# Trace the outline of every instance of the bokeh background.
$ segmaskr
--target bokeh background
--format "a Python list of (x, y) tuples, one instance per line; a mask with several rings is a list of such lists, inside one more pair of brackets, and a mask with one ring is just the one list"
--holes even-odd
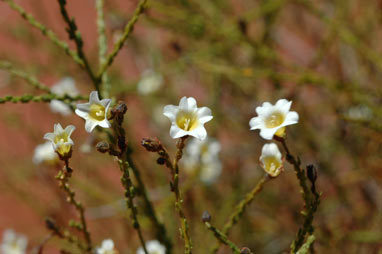
[[(169, 121), (162, 114), (163, 105), (177, 104), (182, 96), (194, 96), (200, 105), (212, 108), (214, 119), (205, 125), (209, 135), (221, 143), (220, 159), (223, 172), (212, 184), (204, 184), (199, 178), (182, 171), (181, 184), (184, 191), (186, 215), (190, 220), (190, 230), (195, 253), (207, 253), (215, 239), (200, 220), (203, 210), (209, 210), (214, 225), (221, 228), (233, 207), (257, 182), (264, 175), (258, 160), (264, 140), (255, 132), (249, 131), (248, 120), (255, 115), (255, 107), (266, 101), (274, 103), (282, 97), (293, 101), (292, 109), (300, 114), (300, 123), (287, 128), (287, 141), (292, 152), (301, 158), (303, 165), (314, 163), (318, 169), (318, 190), (322, 192), (321, 204), (314, 220), (317, 253), (381, 253), (382, 243), (382, 106), (381, 92), (382, 72), (382, 1), (342, 0), (255, 0), (251, 1), (237, 0), (174, 0), (151, 1), (108, 73), (112, 87), (111, 94), (126, 102), (128, 109), (125, 126), (133, 152), (133, 159), (139, 168), (159, 215), (176, 245), (176, 253), (181, 253), (182, 249), (173, 207), (173, 196), (168, 187), (169, 175), (167, 169), (156, 164), (156, 156), (148, 153), (139, 145), (143, 137), (158, 137), (173, 155), (176, 143), (169, 135)], [(35, 147), (43, 142), (43, 134), (52, 131), (54, 123), (73, 124), (78, 128), (73, 135), (75, 145), (71, 164), (75, 171), (71, 182), (79, 198), (85, 204), (94, 242), (99, 243), (106, 238), (113, 238), (120, 253), (134, 253), (140, 244), (123, 205), (119, 168), (109, 156), (99, 154), (92, 147), (103, 135), (87, 135), (82, 119), (73, 114), (67, 117), (51, 112), (48, 103), (32, 103), (26, 104), (0, 104), (0, 232), (10, 227), (28, 237), (30, 250), (48, 234), (43, 218), (50, 216), (62, 224), (77, 215), (67, 203), (54, 178), (58, 167), (32, 163)], [(291, 166), (286, 164), (284, 172), (277, 178), (267, 183), (230, 234), (230, 239), (240, 246), (247, 246), (256, 253), (286, 253), (302, 221), (299, 213), (303, 206), (297, 179)], [(68, 56), (27, 23), (2, 0), (0, 6), (0, 57), (49, 86), (68, 76), (74, 79), (81, 94), (86, 95), (94, 89), (86, 73)], [(68, 0), (68, 11), (75, 19), (84, 39), (84, 47), (93, 68), (98, 65), (98, 53), (95, 0), (72, 1)], [(18, 0), (19, 4), (54, 31), (74, 49), (74, 44), (69, 41), (57, 2), (49, 0), (30, 1)], [(138, 1), (106, 0), (105, 14), (109, 52), (131, 16)], [(23, 80), (0, 69), (0, 98), (7, 95), (40, 94)], [(147, 75), (154, 72), (159, 88), (140, 91), (138, 85)], [(58, 239), (47, 243), (46, 253), (57, 253), (65, 244)], [(141, 222), (146, 240), (154, 237), (149, 220), (142, 216)], [(231, 253), (228, 248), (222, 247), (219, 253)]]

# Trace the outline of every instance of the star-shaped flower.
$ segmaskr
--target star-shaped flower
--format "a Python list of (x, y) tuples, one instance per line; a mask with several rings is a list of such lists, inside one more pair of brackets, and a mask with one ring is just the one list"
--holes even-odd
[(100, 100), (97, 91), (92, 91), (90, 94), (88, 103), (81, 104), (77, 104), (77, 109), (74, 111), (77, 115), (86, 120), (85, 126), (85, 130), (90, 133), (97, 125), (104, 128), (108, 128), (112, 126), (108, 120), (108, 115), (109, 107), (111, 103), (111, 99), (104, 99)]
[(290, 110), (292, 102), (285, 99), (281, 99), (274, 105), (268, 102), (264, 102), (261, 107), (257, 107), (256, 111), (259, 116), (251, 118), (249, 124), (251, 130), (260, 129), (260, 136), (267, 140), (271, 140), (275, 134), (278, 137), (285, 137), (285, 126), (294, 124), (298, 123), (299, 117), (298, 113)]
[(72, 133), (75, 129), (75, 126), (71, 125), (68, 125), (64, 130), (62, 127), (59, 123), (54, 125), (54, 132), (52, 133), (47, 133), (44, 135), (44, 139), (51, 141), (52, 144), (54, 149), (58, 154), (61, 158), (67, 158), (71, 156), (72, 147), (74, 144), (73, 140), (70, 137)]
[(114, 244), (113, 240), (109, 239), (104, 239), (106, 240), (103, 240), (101, 247), (97, 247), (96, 250), (96, 254), (116, 254), (117, 252), (114, 248)]
[(164, 107), (163, 114), (171, 120), (172, 124), (170, 130), (170, 136), (174, 139), (189, 135), (194, 137), (200, 140), (204, 140), (207, 136), (207, 133), (204, 127), (204, 124), (209, 121), (213, 118), (211, 111), (208, 107), (197, 108), (196, 100), (192, 97), (183, 97), (180, 101), (179, 106), (172, 105), (168, 105)]

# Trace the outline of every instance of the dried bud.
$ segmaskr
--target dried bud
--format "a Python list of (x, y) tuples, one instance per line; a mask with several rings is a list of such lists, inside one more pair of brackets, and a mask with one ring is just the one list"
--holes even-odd
[(142, 146), (146, 148), (147, 151), (152, 152), (158, 152), (163, 149), (161, 144), (159, 140), (158, 139), (154, 140), (150, 139), (142, 139), (141, 144)]
[(240, 252), (240, 254), (251, 254), (252, 253), (250, 249), (246, 247), (243, 247)]
[(46, 218), (45, 221), (46, 226), (49, 230), (53, 230), (53, 231), (55, 230), (57, 226), (55, 221), (51, 218)]
[(110, 151), (110, 147), (109, 143), (105, 142), (106, 141), (102, 141), (98, 143), (97, 143), (96, 147), (97, 151), (101, 152), (102, 153), (106, 153)]
[(166, 159), (162, 157), (160, 157), (157, 159), (157, 163), (160, 165), (164, 165), (166, 161)]
[(314, 166), (315, 165), (309, 164), (311, 165), (307, 165), (307, 176), (312, 183), (316, 183), (315, 182), (317, 178), (317, 171)]
[(205, 222), (210, 222), (211, 220), (211, 216), (208, 211), (204, 211), (202, 215), (202, 220), (205, 224)]
[(238, 21), (238, 26), (240, 30), (242, 33), (242, 34), (246, 35), (247, 33), (247, 22), (245, 20), (241, 19)]

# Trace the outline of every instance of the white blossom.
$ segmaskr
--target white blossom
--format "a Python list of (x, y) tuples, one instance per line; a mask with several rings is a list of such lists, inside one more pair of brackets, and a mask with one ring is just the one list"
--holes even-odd
[(25, 236), (17, 234), (11, 229), (8, 229), (3, 232), (3, 239), (1, 244), (0, 247), (1, 254), (26, 254), (27, 243), (27, 239)]
[(268, 174), (272, 177), (276, 177), (277, 176), (282, 172), (283, 168), (282, 154), (280, 152), (277, 145), (273, 143), (269, 143), (271, 144), (265, 144), (262, 149), (262, 152), (260, 158), (261, 163), (263, 168), (266, 172)]
[(109, 239), (104, 239), (101, 246), (96, 248), (96, 254), (117, 254), (117, 252), (114, 248), (114, 244), (113, 240)]
[(38, 164), (45, 163), (49, 164), (53, 164), (58, 161), (59, 158), (58, 157), (51, 143), (52, 142), (45, 142), (44, 144), (40, 144), (36, 146), (34, 153), (33, 160), (32, 158), (33, 163)]
[[(149, 254), (165, 254), (166, 250), (166, 248), (162, 245), (161, 245), (159, 241), (155, 240), (151, 240), (151, 241), (146, 242), (145, 246)], [(137, 250), (136, 254), (145, 254), (143, 247), (141, 247)]]
[(190, 173), (197, 171), (202, 182), (206, 184), (210, 184), (214, 182), (220, 175), (222, 170), (222, 166), (221, 162), (219, 158), (219, 154), (221, 149), (220, 143), (214, 139), (207, 138), (201, 141), (196, 139), (191, 140), (185, 148), (185, 152), (182, 163), (184, 164), (186, 170)]
[[(66, 94), (70, 96), (76, 96), (80, 93), (79, 92), (76, 87), (74, 79), (70, 77), (65, 77), (58, 82), (54, 85), (52, 86), (51, 91), (55, 94), (62, 96), (66, 95)], [(71, 115), (72, 111), (70, 107), (65, 103), (61, 101), (57, 100), (52, 100), (50, 103), (50, 107), (52, 111), (52, 112), (59, 113), (65, 116)]]
[(54, 132), (52, 133), (47, 133), (44, 135), (44, 139), (48, 140), (52, 143), (53, 147), (53, 148), (60, 156), (65, 157), (69, 155), (70, 155), (72, 147), (74, 144), (73, 140), (70, 137), (72, 133), (75, 129), (75, 126), (71, 125), (68, 125), (64, 130), (62, 127), (59, 123), (54, 125)]
[(108, 115), (109, 107), (111, 103), (111, 99), (104, 99), (100, 100), (97, 91), (92, 91), (90, 94), (88, 103), (81, 104), (77, 104), (77, 108), (75, 111), (75, 113), (86, 121), (85, 126), (85, 130), (90, 133), (97, 126), (105, 128), (109, 128), (112, 126), (108, 120)]
[(164, 107), (163, 114), (170, 119), (172, 124), (170, 130), (170, 136), (174, 139), (189, 135), (194, 137), (200, 140), (204, 140), (207, 136), (207, 133), (204, 127), (204, 124), (209, 121), (213, 118), (211, 111), (208, 107), (197, 108), (196, 100), (192, 97), (183, 97), (180, 101), (179, 106), (172, 105), (168, 105)]
[(153, 93), (159, 90), (163, 83), (163, 77), (161, 74), (154, 71), (150, 69), (148, 69), (142, 73), (141, 78), (137, 85), (137, 91), (142, 95), (147, 95), (151, 93)]
[(249, 124), (251, 130), (260, 129), (260, 136), (267, 140), (271, 140), (274, 135), (281, 137), (285, 137), (285, 126), (295, 124), (299, 121), (299, 115), (295, 112), (290, 110), (292, 102), (285, 99), (281, 99), (274, 105), (268, 102), (264, 102), (261, 107), (257, 107), (256, 111), (259, 116), (251, 118)]

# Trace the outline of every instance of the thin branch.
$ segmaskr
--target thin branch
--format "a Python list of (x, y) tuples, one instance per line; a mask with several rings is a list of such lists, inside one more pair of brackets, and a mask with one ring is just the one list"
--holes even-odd
[(4, 69), (6, 70), (11, 74), (19, 77), (25, 80), (32, 86), (37, 89), (50, 93), (51, 91), (49, 87), (44, 84), (40, 82), (34, 77), (25, 72), (24, 72), (13, 67), (12, 64), (6, 61), (4, 61), (0, 60), (0, 69)]
[[(295, 239), (291, 245), (291, 249), (290, 253), (296, 253), (300, 249), (304, 242), (306, 235), (312, 235), (314, 232), (314, 228), (312, 224), (313, 223), (314, 215), (320, 203), (320, 194), (316, 190), (315, 184), (317, 177), (317, 173), (315, 168), (311, 164), (307, 168), (307, 175), (304, 169), (301, 168), (301, 162), (299, 158), (292, 155), (286, 143), (284, 138), (276, 139), (281, 142), (286, 152), (286, 159), (289, 163), (293, 165), (296, 175), (299, 181), (299, 184), (302, 190), (302, 196), (305, 204), (305, 208), (301, 213), (304, 217), (304, 221), (301, 227), (298, 231)], [(308, 179), (311, 183), (311, 187), (310, 190), (307, 183)]]
[(66, 102), (69, 102), (81, 100), (85, 100), (89, 99), (85, 96), (72, 96), (74, 97), (67, 95), (59, 96), (55, 94), (50, 93), (50, 94), (35, 95), (27, 94), (20, 96), (14, 96), (10, 95), (0, 98), (0, 104), (8, 102), (17, 103), (27, 103), (32, 101), (33, 102), (49, 102), (53, 100), (58, 100)]
[(7, 3), (10, 7), (16, 11), (30, 24), (34, 27), (41, 31), (41, 33), (49, 39), (56, 45), (64, 50), (66, 54), (67, 54), (72, 57), (74, 61), (82, 67), (84, 67), (84, 63), (83, 61), (75, 51), (71, 50), (66, 42), (59, 39), (55, 33), (51, 30), (47, 28), (43, 24), (39, 22), (30, 14), (25, 11), (22, 7), (17, 4), (12, 0), (1, 0)]
[[(246, 208), (254, 199), (256, 195), (257, 194), (261, 191), (265, 183), (270, 179), (271, 179), (268, 175), (264, 175), (264, 176), (249, 193), (247, 193), (243, 200), (240, 201), (238, 205), (236, 205), (232, 214), (230, 215), (228, 220), (223, 227), (222, 232), (223, 233), (221, 234), (228, 235), (232, 227), (239, 221), (243, 214)], [(214, 247), (211, 249), (211, 253), (217, 253), (217, 252), (219, 248), (219, 243), (216, 243)]]
[(75, 199), (75, 193), (70, 187), (68, 182), (71, 175), (72, 170), (69, 166), (69, 164), (68, 160), (65, 160), (65, 165), (64, 169), (59, 171), (58, 175), (56, 177), (59, 181), (59, 185), (62, 190), (67, 194), (67, 201), (74, 206), (77, 211), (78, 211), (80, 218), (80, 223), (77, 227), (77, 223), (75, 227), (82, 231), (85, 239), (86, 245), (86, 251), (91, 254), (92, 248), (92, 242), (90, 237), (90, 233), (88, 229), (87, 224), (85, 217), (85, 210), (83, 206), (80, 202)]
[(240, 248), (235, 245), (234, 243), (229, 240), (228, 239), (226, 235), (214, 227), (208, 222), (204, 222), (207, 228), (214, 233), (214, 236), (222, 243), (230, 247), (233, 252), (233, 253), (240, 254), (241, 252)]
[(59, 4), (61, 13), (64, 20), (67, 24), (68, 26), (66, 30), (69, 36), (69, 39), (74, 41), (76, 46), (78, 56), (82, 59), (85, 68), (94, 85), (96, 90), (99, 91), (99, 85), (100, 79), (96, 78), (90, 66), (85, 54), (83, 50), (83, 42), (81, 34), (78, 30), (77, 26), (75, 22), (74, 18), (69, 17), (69, 15), (66, 9), (66, 0), (57, 0)]
[(175, 208), (178, 213), (180, 221), (181, 229), (180, 227), (181, 236), (184, 241), (185, 249), (186, 254), (192, 254), (192, 244), (191, 239), (188, 233), (188, 222), (185, 215), (182, 204), (183, 204), (182, 196), (179, 187), (179, 171), (178, 162), (182, 157), (183, 153), (183, 149), (185, 145), (185, 141), (188, 136), (184, 136), (186, 137), (179, 138), (176, 145), (177, 149), (176, 155), (173, 162), (171, 163), (169, 154), (162, 144), (158, 140), (144, 139), (142, 141), (142, 145), (150, 152), (156, 152), (160, 156), (157, 161), (158, 164), (165, 165), (170, 171), (172, 179), (170, 183), (170, 187), (175, 196)]
[(133, 16), (129, 22), (127, 24), (124, 29), (124, 32), (120, 39), (116, 42), (113, 48), (113, 51), (107, 56), (106, 60), (101, 66), (99, 70), (97, 75), (97, 79), (100, 79), (102, 76), (106, 71), (108, 67), (110, 67), (114, 60), (114, 59), (117, 55), (123, 46), (133, 29), (135, 24), (138, 20), (139, 16), (143, 13), (147, 0), (141, 0), (138, 5), (134, 12)]
[(138, 185), (137, 187), (138, 191), (138, 195), (142, 195), (145, 205), (145, 212), (152, 222), (154, 226), (156, 233), (156, 238), (165, 245), (167, 254), (172, 254), (172, 243), (170, 239), (167, 235), (166, 229), (163, 223), (160, 222), (157, 216), (153, 205), (148, 196), (147, 190), (141, 177), (139, 170), (134, 163), (131, 157), (131, 152), (128, 148), (127, 156), (127, 160), (134, 175)]
[[(104, 0), (96, 0), (97, 20), (98, 35), (99, 57), (99, 61), (100, 65), (102, 65), (106, 62), (107, 46), (107, 40), (105, 28), (104, 13)], [(107, 71), (105, 71), (100, 78), (101, 80), (102, 87), (101, 88), (102, 96), (107, 97), (109, 97), (110, 89), (110, 84), (108, 76), (106, 72)]]

